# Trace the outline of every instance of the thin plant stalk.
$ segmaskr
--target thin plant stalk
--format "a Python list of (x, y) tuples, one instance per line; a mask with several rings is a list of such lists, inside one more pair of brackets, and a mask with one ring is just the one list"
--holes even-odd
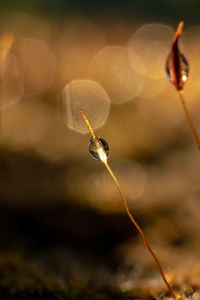
[(170, 80), (175, 87), (176, 89), (179, 93), (180, 98), (186, 117), (188, 123), (194, 139), (197, 146), (200, 152), (200, 141), (199, 139), (191, 118), (190, 114), (187, 108), (183, 95), (184, 89), (184, 85), (188, 77), (189, 65), (186, 59), (180, 51), (178, 45), (178, 41), (182, 33), (184, 24), (185, 23), (181, 22), (178, 25), (173, 41), (172, 41), (170, 53), (167, 61), (167, 65), (168, 75), (170, 78)]
[(189, 112), (186, 105), (183, 94), (183, 91), (180, 91), (179, 93), (181, 102), (185, 113), (188, 124), (193, 135), (194, 140), (200, 152), (200, 141), (196, 130), (194, 126)]
[(166, 277), (159, 261), (148, 242), (142, 229), (137, 222), (130, 211), (127, 201), (122, 191), (120, 184), (112, 170), (109, 165), (107, 161), (107, 156), (99, 140), (84, 112), (81, 109), (80, 111), (88, 127), (93, 140), (96, 146), (97, 150), (99, 156), (101, 161), (102, 161), (106, 168), (116, 185), (121, 197), (123, 204), (128, 215), (131, 221), (136, 228), (140, 235), (146, 247), (153, 258), (157, 266), (161, 276), (171, 296), (176, 300), (176, 296)]

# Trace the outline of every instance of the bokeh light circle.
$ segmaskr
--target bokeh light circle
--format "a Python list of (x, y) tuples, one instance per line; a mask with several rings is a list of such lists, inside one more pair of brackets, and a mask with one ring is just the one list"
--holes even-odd
[(144, 68), (139, 56), (133, 51), (127, 48), (123, 47), (105, 47), (93, 58), (89, 66), (89, 77), (97, 81), (104, 87), (110, 98), (111, 102), (118, 104), (129, 101), (138, 96), (143, 88), (143, 74), (137, 70)]
[(104, 125), (108, 115), (110, 106), (110, 102), (109, 98), (107, 94), (101, 86), (96, 82), (89, 80), (74, 80), (64, 88), (62, 98), (62, 113), (65, 124), (71, 129), (75, 130), (79, 132), (84, 133), (88, 132), (87, 126), (79, 110), (82, 109), (91, 123), (94, 129), (98, 128)]
[(4, 137), (7, 141), (10, 144), (14, 147), (18, 149), (24, 148), (28, 146), (35, 146), (41, 138), (42, 140), (45, 134), (48, 129), (49, 123), (49, 111), (47, 107), (41, 103), (37, 103), (34, 98), (32, 101), (21, 101), (12, 105), (8, 107), (3, 111), (1, 116), (2, 120), (2, 132)]
[(174, 36), (174, 30), (169, 26), (161, 24), (145, 24), (134, 33), (129, 41), (129, 49), (137, 54), (139, 54), (146, 68), (140, 71), (142, 72), (145, 70), (144, 74), (154, 79), (158, 79), (166, 76), (165, 71), (165, 65), (168, 54), (170, 50), (170, 46)]
[(15, 49), (18, 66), (19, 72), (19, 77), (22, 84), (24, 88), (24, 94), (27, 96), (34, 95), (40, 93), (50, 87), (54, 78), (56, 65), (55, 58), (52, 52), (48, 46), (44, 41), (36, 39), (24, 38), (19, 40), (18, 40), (15, 46)]
[(19, 101), (22, 97), (24, 93), (24, 89), (19, 79), (19, 70), (17, 65), (16, 58), (14, 55), (8, 54), (4, 66), (4, 71), (0, 81), (0, 109), (4, 109), (9, 106)]

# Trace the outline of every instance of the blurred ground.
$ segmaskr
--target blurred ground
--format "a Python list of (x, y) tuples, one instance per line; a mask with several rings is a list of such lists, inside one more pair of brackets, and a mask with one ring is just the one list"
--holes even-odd
[[(0, 49), (1, 53), (0, 112), (0, 228), (1, 235), (0, 252), (0, 299), (154, 299), (169, 296), (155, 265), (144, 246), (138, 234), (126, 215), (121, 200), (113, 183), (101, 163), (93, 160), (88, 151), (89, 134), (84, 135), (69, 129), (62, 115), (63, 88), (72, 81), (79, 79), (95, 80), (102, 84), (111, 100), (108, 117), (104, 126), (96, 132), (108, 141), (110, 149), (109, 162), (120, 181), (131, 210), (143, 229), (151, 245), (158, 257), (173, 288), (185, 297), (194, 300), (199, 299), (200, 279), (200, 236), (199, 214), (200, 202), (199, 169), (199, 154), (191, 136), (178, 95), (165, 75), (165, 57), (168, 53), (171, 39), (181, 16), (176, 13), (180, 4), (177, 0), (171, 18), (168, 12), (168, 23), (157, 10), (156, 28), (152, 28), (143, 17), (124, 20), (124, 10), (121, 18), (118, 9), (112, 20), (104, 19), (105, 7), (92, 19), (81, 13), (69, 15), (65, 18), (37, 16), (27, 12), (24, 5), (22, 11), (10, 10), (9, 4), (1, 13), (1, 26)], [(186, 23), (181, 47), (190, 64), (190, 72), (185, 88), (185, 99), (197, 130), (200, 134), (199, 41), (200, 31), (194, 14), (193, 23)], [(87, 111), (90, 117), (101, 110), (94, 106)], [(180, 8), (189, 22), (186, 12), (188, 8), (187, 3)], [(129, 63), (127, 54), (136, 50)]]

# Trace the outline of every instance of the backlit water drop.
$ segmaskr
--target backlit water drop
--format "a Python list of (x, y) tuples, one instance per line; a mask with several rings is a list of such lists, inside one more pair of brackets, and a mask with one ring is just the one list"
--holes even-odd
[[(89, 143), (89, 151), (92, 157), (97, 160), (102, 160), (99, 155), (99, 148), (98, 150), (96, 144), (93, 139), (94, 138), (92, 138)], [(109, 153), (109, 148), (108, 144), (103, 138), (99, 137), (98, 138), (100, 143), (102, 147), (102, 151), (103, 149), (106, 155), (107, 157)]]
[[(181, 65), (182, 81), (185, 82), (186, 82), (189, 72), (189, 64), (187, 60), (183, 54), (181, 53), (180, 52), (181, 58)], [(173, 82), (172, 79), (170, 67), (170, 56), (168, 56), (166, 63), (166, 72), (168, 77), (171, 82)]]

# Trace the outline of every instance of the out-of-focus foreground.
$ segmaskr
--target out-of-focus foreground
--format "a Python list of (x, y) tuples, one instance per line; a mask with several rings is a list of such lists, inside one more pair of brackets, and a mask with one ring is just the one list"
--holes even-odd
[[(88, 153), (89, 134), (81, 134), (87, 130), (80, 123), (81, 117), (73, 111), (85, 107), (88, 117), (95, 126), (97, 134), (107, 140), (110, 148), (109, 161), (121, 184), (131, 210), (143, 229), (158, 257), (172, 286), (187, 297), (197, 299), (200, 285), (200, 224), (199, 220), (200, 202), (199, 167), (200, 161), (199, 154), (188, 127), (178, 94), (166, 76), (165, 66), (175, 28), (168, 24), (132, 22), (108, 21), (98, 17), (98, 21), (79, 16), (56, 19), (36, 17), (23, 13), (6, 11), (1, 14), (0, 57), (0, 229), (1, 234), (0, 253), (0, 294), (3, 299), (16, 299), (47, 296), (51, 299), (116, 299), (149, 298), (161, 296), (165, 289), (155, 265), (134, 228), (126, 215), (119, 195), (114, 184), (101, 163), (93, 160)], [(180, 47), (189, 62), (190, 70), (185, 89), (185, 99), (196, 128), (200, 134), (200, 81), (200, 27), (186, 25)]]

